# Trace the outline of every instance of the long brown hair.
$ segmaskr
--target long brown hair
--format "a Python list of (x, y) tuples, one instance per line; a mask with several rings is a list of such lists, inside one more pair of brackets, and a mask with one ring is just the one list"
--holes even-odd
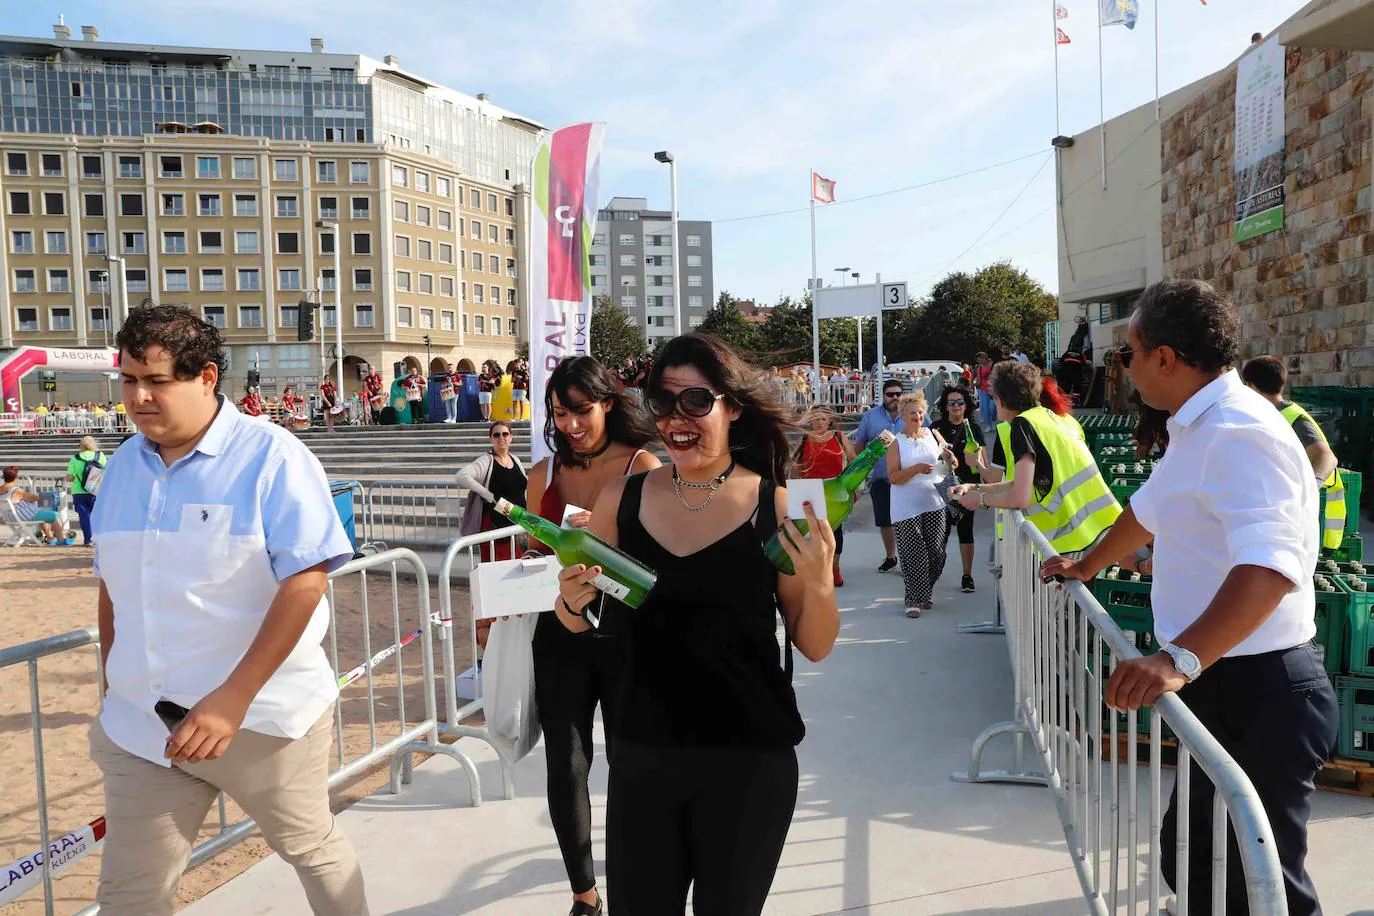
[(676, 367), (690, 366), (697, 369), (711, 384), (717, 393), (726, 395), (732, 404), (740, 410), (740, 416), (729, 428), (729, 446), (736, 463), (780, 485), (787, 480), (790, 455), (788, 433), (801, 430), (778, 398), (772, 387), (761, 380), (757, 371), (746, 363), (730, 346), (709, 333), (694, 332), (670, 340), (654, 364), (646, 386), (648, 392), (661, 390), (663, 370)]

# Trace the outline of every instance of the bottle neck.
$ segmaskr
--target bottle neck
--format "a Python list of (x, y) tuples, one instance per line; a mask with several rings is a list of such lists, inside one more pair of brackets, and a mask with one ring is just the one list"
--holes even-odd
[(851, 492), (857, 491), (877, 463), (884, 455), (886, 448), (881, 440), (874, 440), (843, 470), (839, 478), (845, 488)]

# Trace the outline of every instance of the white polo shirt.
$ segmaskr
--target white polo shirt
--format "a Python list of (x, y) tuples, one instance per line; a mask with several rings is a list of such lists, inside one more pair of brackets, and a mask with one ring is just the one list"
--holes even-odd
[[(109, 739), (125, 750), (158, 764), (171, 765), (163, 756), (168, 731), (152, 709), (163, 698), (189, 708), (223, 683), (254, 641), (282, 580), (325, 561), (335, 570), (352, 556), (352, 548), (332, 503), (329, 485), (319, 461), (297, 438), (262, 418), (244, 416), (223, 396), (215, 420), (192, 452), (166, 467), (153, 443), (138, 434), (121, 446), (109, 460), (92, 520), (96, 550), (96, 574), (103, 580), (114, 607), (114, 637), (106, 670), (109, 688), (100, 722)], [(247, 729), (279, 737), (300, 738), (337, 697), (336, 675), (320, 644), (329, 626), (328, 602), (322, 597), (296, 647), (253, 700), (242, 725)]]
[(1168, 421), (1170, 444), (1164, 458), (1129, 503), (1138, 521), (1155, 536), (1152, 602), (1157, 638), (1170, 643), (1203, 613), (1232, 569), (1243, 564), (1274, 569), (1294, 584), (1270, 616), (1253, 633), (1225, 655), (1242, 656), (1292, 648), (1315, 637), (1313, 576), (1319, 551), (1317, 487), (1308, 458), (1292, 428), (1271, 403), (1246, 387), (1233, 369), (1198, 391)]

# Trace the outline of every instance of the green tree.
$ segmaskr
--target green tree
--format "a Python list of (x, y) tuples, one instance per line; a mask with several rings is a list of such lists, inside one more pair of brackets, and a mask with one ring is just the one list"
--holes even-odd
[(758, 326), (746, 320), (739, 308), (739, 300), (728, 292), (722, 291), (715, 306), (708, 312), (698, 330), (713, 334), (730, 345), (748, 359), (753, 359), (760, 346), (760, 334)]
[(594, 297), (590, 333), (590, 353), (609, 367), (619, 367), (628, 359), (644, 355), (648, 349), (643, 331), (634, 324), (624, 310), (614, 305), (607, 296)]
[[(785, 296), (778, 301), (761, 330), (761, 345), (756, 362), (760, 364), (777, 365), (799, 362), (809, 362), (812, 358), (812, 310), (809, 295), (797, 301)], [(849, 318), (821, 319), (819, 326), (820, 354), (822, 363), (846, 366), (854, 365), (857, 345), (854, 320)]]
[(993, 352), (1003, 344), (1019, 347), (1037, 362), (1044, 357), (1043, 326), (1057, 316), (1057, 299), (1026, 274), (1005, 260), (983, 268), (973, 274), (954, 272), (937, 283), (926, 300), (893, 322), (897, 327), (884, 326), (885, 336), (893, 340), (893, 346), (887, 348), (891, 361), (927, 358), (953, 358), (968, 362), (979, 349)]

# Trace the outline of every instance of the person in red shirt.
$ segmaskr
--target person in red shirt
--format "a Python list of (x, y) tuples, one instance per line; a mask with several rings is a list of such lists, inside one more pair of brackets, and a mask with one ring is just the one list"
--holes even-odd
[(982, 428), (986, 431), (994, 429), (997, 421), (995, 404), (993, 400), (989, 385), (989, 380), (993, 365), (992, 360), (987, 353), (979, 351), (976, 356), (975, 366), (973, 371), (979, 403), (979, 409)]
[(369, 410), (365, 411), (365, 415), (370, 415), (371, 423), (376, 424), (380, 419), (380, 413), (385, 404), (384, 384), (381, 374), (372, 366), (364, 380), (364, 389)]
[(246, 394), (241, 403), (242, 412), (253, 417), (261, 416), (263, 412), (263, 406), (261, 398), (256, 387), (249, 387)]
[[(794, 476), (804, 479), (827, 479), (839, 476), (844, 467), (855, 458), (854, 448), (845, 434), (836, 428), (834, 414), (828, 410), (817, 410), (812, 415), (809, 434), (803, 437), (801, 443), (794, 456)], [(839, 560), (843, 546), (843, 528), (834, 528), (835, 540), (835, 556), (833, 566), (834, 585), (840, 588), (844, 583), (839, 567)]]
[(322, 380), (320, 388), (321, 404), (325, 419), (326, 428), (328, 432), (334, 432), (335, 410), (338, 405), (338, 394), (337, 389), (332, 379), (327, 376)]
[(286, 386), (281, 399), (282, 407), (282, 425), (289, 429), (296, 429), (304, 415), (304, 398), (299, 395), (293, 386)]

